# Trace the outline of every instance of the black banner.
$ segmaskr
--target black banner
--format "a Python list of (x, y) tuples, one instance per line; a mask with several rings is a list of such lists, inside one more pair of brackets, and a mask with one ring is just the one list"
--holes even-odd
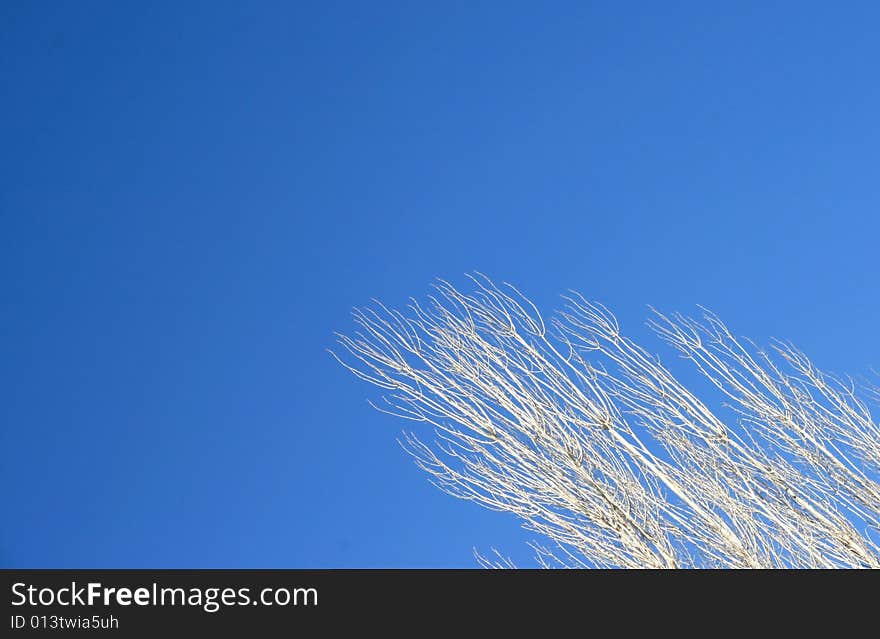
[(513, 630), (563, 628), (575, 623), (588, 635), (617, 625), (629, 632), (638, 627), (649, 629), (698, 617), (717, 620), (727, 628), (753, 618), (787, 625), (839, 611), (842, 622), (855, 621), (861, 613), (872, 613), (878, 584), (877, 573), (837, 572), (702, 571), (680, 572), (639, 571), (437, 570), (6, 570), (2, 572), (6, 613), (0, 635), (13, 637), (44, 633), (90, 632), (120, 636), (203, 636), (216, 632), (246, 636), (273, 633), (409, 630), (413, 634), (432, 634), (437, 629), (469, 633), (476, 627)]

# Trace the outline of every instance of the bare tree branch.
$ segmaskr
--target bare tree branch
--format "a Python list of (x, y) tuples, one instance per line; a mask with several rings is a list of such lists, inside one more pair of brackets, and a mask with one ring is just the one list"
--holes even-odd
[[(734, 336), (716, 315), (704, 309), (700, 319), (654, 311), (648, 324), (659, 337), (691, 362), (727, 405), (713, 409), (654, 356), (623, 333), (612, 312), (572, 291), (547, 325), (534, 304), (509, 283), (498, 286), (477, 273), (467, 294), (440, 280), (426, 302), (410, 301), (406, 314), (377, 303), (353, 313), (360, 330), (337, 338), (347, 357), (333, 356), (356, 376), (387, 391), (381, 411), (433, 426), (435, 437), (431, 443), (407, 433), (402, 443), (438, 486), (455, 496), (518, 515), (528, 528), (547, 541), (533, 546), (543, 566), (650, 568), (880, 567), (880, 483), (880, 429), (867, 404), (880, 398), (877, 389), (823, 373), (790, 343), (773, 342), (770, 353)], [(496, 551), (494, 560), (477, 555), (481, 565), (501, 567), (513, 565)]]

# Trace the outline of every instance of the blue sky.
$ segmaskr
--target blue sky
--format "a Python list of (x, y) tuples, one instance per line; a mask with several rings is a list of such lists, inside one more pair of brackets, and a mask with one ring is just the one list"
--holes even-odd
[(0, 383), (0, 496), (6, 516), (0, 530), (0, 566), (11, 567), (473, 567), (471, 549), (495, 546), (526, 564), (529, 556), (516, 520), (446, 496), (433, 488), (395, 443), (405, 424), (371, 410), (365, 400), (377, 393), (345, 372), (326, 354), (335, 330), (351, 330), (350, 309), (375, 297), (397, 306), (441, 276), (464, 285), (463, 273), (476, 269), (515, 283), (547, 312), (570, 286), (612, 307), (629, 333), (643, 338), (647, 303), (672, 311), (709, 305), (736, 330), (759, 340), (789, 337), (827, 369), (858, 374), (880, 367), (878, 273), (880, 130), (878, 7), (875, 3), (568, 3), (94, 2), (6, 3), (0, 9)]

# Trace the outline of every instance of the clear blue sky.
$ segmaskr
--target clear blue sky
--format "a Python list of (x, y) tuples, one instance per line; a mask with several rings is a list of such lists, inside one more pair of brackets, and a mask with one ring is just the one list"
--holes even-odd
[(880, 192), (880, 9), (876, 3), (427, 2), (87, 2), (4, 2), (0, 8), (0, 452), (0, 565), (7, 567), (318, 567), (472, 566), (471, 548), (496, 546), (526, 564), (529, 554), (515, 519), (446, 496), (430, 485), (394, 442), (405, 424), (371, 410), (365, 400), (377, 393), (339, 368), (325, 352), (335, 330), (350, 330), (349, 309), (375, 296), (395, 306), (424, 293), (436, 275), (463, 284), (462, 273), (475, 269), (516, 283), (548, 312), (564, 289), (574, 287), (614, 308), (628, 332), (644, 337), (645, 303), (674, 311), (708, 304), (740, 334), (789, 337), (829, 370), (860, 374), (880, 365), (878, 275)]

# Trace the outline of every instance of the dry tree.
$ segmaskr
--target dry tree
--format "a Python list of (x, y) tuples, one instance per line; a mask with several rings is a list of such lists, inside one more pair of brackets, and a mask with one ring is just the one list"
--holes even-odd
[[(360, 330), (337, 338), (346, 355), (334, 357), (353, 374), (388, 392), (378, 410), (434, 427), (432, 442), (408, 433), (403, 444), (437, 485), (449, 493), (495, 510), (513, 512), (544, 541), (533, 544), (541, 565), (553, 567), (689, 568), (694, 567), (755, 568), (880, 568), (880, 430), (866, 402), (878, 400), (878, 391), (822, 372), (791, 344), (774, 341), (770, 353), (734, 336), (716, 316), (704, 309), (701, 320), (654, 311), (648, 324), (658, 336), (691, 362), (722, 400), (711, 407), (648, 351), (625, 335), (608, 309), (573, 292), (563, 297), (565, 304), (547, 324), (535, 306), (510, 284), (498, 286), (479, 274), (470, 277), (474, 288), (468, 295), (439, 280), (425, 303), (411, 300), (405, 314), (377, 302), (353, 313)], [(483, 564), (504, 563), (478, 557)]]

